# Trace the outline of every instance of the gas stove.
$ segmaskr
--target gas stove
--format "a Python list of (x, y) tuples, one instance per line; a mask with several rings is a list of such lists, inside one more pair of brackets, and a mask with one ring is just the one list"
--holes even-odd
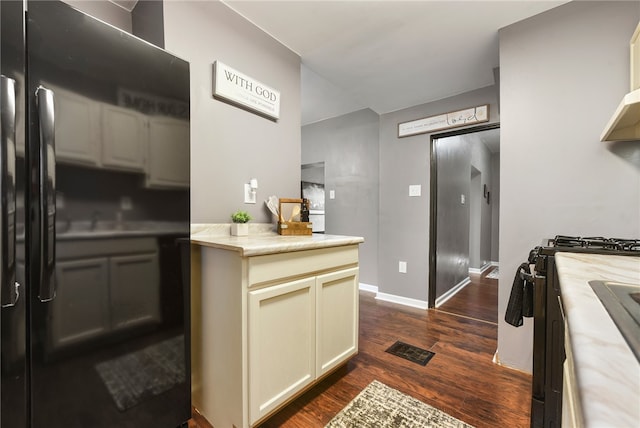
[(557, 235), (555, 238), (546, 240), (543, 246), (543, 254), (552, 253), (558, 251), (564, 251), (607, 254), (615, 254), (640, 255), (640, 239), (604, 238), (606, 237), (581, 237), (561, 235)]
[[(560, 426), (562, 414), (562, 395), (564, 352), (564, 322), (558, 276), (555, 265), (555, 254), (561, 252), (584, 253), (623, 256), (640, 257), (640, 239), (628, 239), (597, 237), (582, 237), (559, 235), (552, 239), (545, 239), (540, 246), (530, 250), (528, 264), (535, 264), (535, 273), (529, 274), (520, 270), (520, 279), (533, 284), (533, 307), (534, 327), (531, 428), (541, 428), (551, 426)], [(637, 330), (633, 330), (631, 336), (637, 335)], [(637, 311), (637, 306), (629, 304)]]

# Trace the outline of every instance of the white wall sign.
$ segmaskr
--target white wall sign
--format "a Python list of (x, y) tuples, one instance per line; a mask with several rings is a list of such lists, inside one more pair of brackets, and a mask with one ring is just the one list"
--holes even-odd
[(487, 122), (489, 119), (489, 104), (479, 106), (453, 112), (438, 115), (398, 124), (398, 137), (403, 137), (430, 132), (453, 128), (478, 123)]
[(223, 99), (240, 106), (246, 108), (273, 119), (278, 119), (280, 111), (280, 92), (224, 64), (219, 61), (215, 61), (213, 65), (213, 96), (219, 98)]

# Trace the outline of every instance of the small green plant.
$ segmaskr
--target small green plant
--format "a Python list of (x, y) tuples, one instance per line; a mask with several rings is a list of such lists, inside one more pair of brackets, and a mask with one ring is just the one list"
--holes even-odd
[(231, 218), (234, 223), (246, 223), (250, 221), (251, 220), (251, 216), (245, 211), (237, 211), (231, 215)]

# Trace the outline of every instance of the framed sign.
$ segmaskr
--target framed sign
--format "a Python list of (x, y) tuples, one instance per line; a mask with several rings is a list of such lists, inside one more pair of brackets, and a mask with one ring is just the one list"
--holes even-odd
[(407, 122), (399, 123), (398, 128), (398, 138), (453, 128), (489, 121), (489, 104), (479, 106), (474, 107), (411, 121)]
[(279, 119), (280, 107), (280, 92), (218, 61), (213, 62), (213, 96), (272, 119)]

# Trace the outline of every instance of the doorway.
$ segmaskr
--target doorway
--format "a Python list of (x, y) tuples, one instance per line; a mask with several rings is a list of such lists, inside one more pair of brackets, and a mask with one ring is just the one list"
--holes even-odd
[(429, 307), (490, 322), (497, 322), (497, 279), (491, 278), (491, 272), (498, 268), (499, 167), (499, 124), (491, 124), (431, 136), (431, 189), (429, 279)]
[(325, 233), (325, 166), (324, 162), (315, 162), (317, 163), (303, 164), (301, 167), (301, 197), (310, 200), (309, 215), (309, 220), (312, 224), (312, 229), (313, 233)]

